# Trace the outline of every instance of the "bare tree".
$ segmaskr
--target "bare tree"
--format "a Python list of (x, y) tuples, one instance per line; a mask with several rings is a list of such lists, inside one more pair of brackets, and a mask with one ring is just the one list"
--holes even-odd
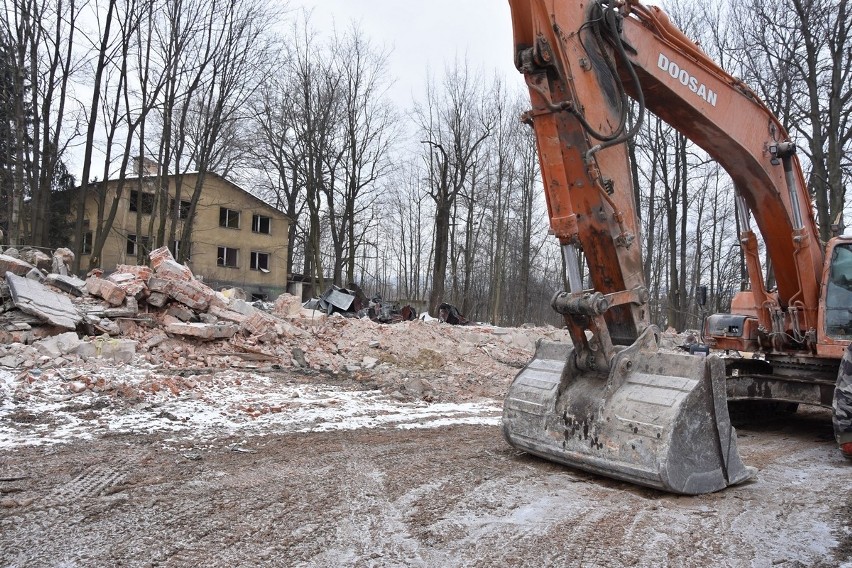
[[(204, 184), (205, 174), (222, 165), (227, 153), (227, 137), (222, 135), (232, 130), (239, 120), (249, 118), (244, 110), (268, 75), (270, 59), (275, 50), (266, 33), (275, 20), (275, 12), (255, 0), (224, 0), (207, 7), (211, 14), (208, 24), (212, 30), (208, 44), (211, 57), (207, 74), (198, 99), (187, 108), (191, 116), (187, 133), (190, 138), (190, 159), (199, 173), (189, 201), (189, 205), (179, 241), (185, 243), (190, 241), (198, 203)], [(185, 247), (180, 253), (181, 260), (185, 260), (189, 252)], [(180, 208), (180, 199), (175, 197), (175, 208)]]
[(340, 188), (334, 188), (335, 195), (329, 196), (329, 203), (340, 201), (340, 213), (337, 220), (333, 219), (331, 225), (332, 234), (337, 234), (335, 252), (334, 275), (335, 282), (343, 284), (342, 272), (345, 264), (347, 283), (354, 280), (357, 249), (363, 244), (373, 216), (378, 183), (390, 168), (389, 154), (397, 136), (397, 116), (385, 97), (389, 77), (387, 73), (387, 52), (373, 47), (359, 28), (354, 26), (341, 38), (336, 38), (332, 56), (340, 72), (343, 119), (343, 146), (345, 150), (343, 178)]
[(428, 82), (425, 102), (415, 105), (415, 119), (421, 132), (426, 150), (423, 158), (426, 164), (431, 196), (435, 204), (434, 259), (429, 307), (433, 315), (444, 299), (452, 217), (456, 199), (468, 181), (478, 148), (490, 134), (492, 127), (488, 124), (475, 104), (481, 83), (478, 77), (471, 74), (467, 67), (457, 63), (451, 68), (447, 69), (441, 92), (437, 91), (433, 81)]

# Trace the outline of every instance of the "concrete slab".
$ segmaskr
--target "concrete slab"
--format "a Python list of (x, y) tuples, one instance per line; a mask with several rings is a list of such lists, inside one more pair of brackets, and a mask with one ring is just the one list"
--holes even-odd
[(46, 276), (45, 283), (77, 297), (82, 297), (85, 292), (85, 281), (72, 275), (64, 275), (53, 273)]
[(170, 323), (164, 325), (163, 329), (168, 333), (199, 338), (199, 339), (208, 340), (233, 337), (238, 331), (238, 327), (233, 324), (216, 324), (194, 323)]
[(33, 315), (50, 324), (67, 329), (73, 330), (82, 319), (81, 315), (67, 296), (51, 290), (39, 282), (18, 276), (10, 272), (6, 272), (6, 281), (9, 286), (13, 302), (21, 311)]

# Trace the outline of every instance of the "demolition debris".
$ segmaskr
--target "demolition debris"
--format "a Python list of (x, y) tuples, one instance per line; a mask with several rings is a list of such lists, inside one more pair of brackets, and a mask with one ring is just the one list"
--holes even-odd
[[(417, 312), (410, 306), (385, 301), (378, 295), (369, 300), (357, 286), (329, 289), (322, 297), (303, 306), (297, 297), (284, 293), (274, 303), (246, 302), (239, 288), (215, 292), (163, 248), (151, 252), (151, 266), (120, 265), (109, 275), (95, 269), (83, 281), (68, 273), (74, 256), (66, 249), (57, 250), (52, 257), (8, 250), (0, 258), (5, 279), (0, 279), (0, 366), (18, 371), (21, 385), (35, 385), (44, 380), (58, 380), (65, 392), (73, 396), (87, 391), (138, 402), (164, 389), (176, 396), (199, 385), (197, 380), (174, 379), (174, 373), (207, 375), (221, 370), (271, 372), (291, 369), (301, 375), (321, 374), (345, 377), (407, 401), (474, 400), (484, 396), (499, 397), (506, 383), (528, 360), (538, 338), (567, 339), (565, 332), (552, 327), (513, 329), (481, 325), (455, 327), (417, 320)], [(103, 374), (104, 365), (128, 365), (146, 370), (147, 380), (135, 383), (118, 379), (128, 373)], [(467, 321), (454, 308), (446, 311), (446, 322), (458, 323)]]

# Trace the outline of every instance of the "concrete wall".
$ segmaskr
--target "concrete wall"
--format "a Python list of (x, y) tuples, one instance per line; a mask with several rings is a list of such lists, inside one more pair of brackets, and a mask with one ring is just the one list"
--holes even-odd
[[(216, 289), (235, 286), (245, 289), (248, 295), (257, 294), (273, 299), (285, 291), (287, 282), (286, 265), (288, 242), (289, 219), (285, 214), (269, 206), (237, 186), (215, 174), (204, 175), (204, 185), (197, 209), (191, 240), (191, 258), (188, 264), (194, 274)], [(153, 230), (149, 230), (152, 215), (130, 211), (130, 190), (154, 193), (153, 180), (149, 178), (126, 180), (119, 203), (116, 217), (97, 265), (108, 273), (118, 264), (137, 264), (137, 258), (127, 253), (128, 235), (156, 235), (159, 217), (155, 210)], [(217, 262), (219, 246), (237, 250), (236, 267), (219, 266)], [(239, 228), (220, 227), (220, 208), (226, 208), (239, 214)], [(197, 180), (197, 174), (183, 175), (181, 191), (182, 201), (188, 201)], [(250, 269), (251, 252), (268, 254), (268, 272)], [(253, 214), (269, 218), (269, 234), (252, 231)], [(94, 199), (88, 198), (85, 218), (90, 220), (90, 229), (93, 233), (98, 211)], [(111, 205), (115, 191), (115, 182), (109, 181), (107, 207)], [(82, 255), (81, 265), (85, 270), (89, 265), (90, 255)], [(171, 176), (169, 193), (173, 199), (175, 193), (175, 178)], [(141, 221), (141, 229), (137, 229), (137, 219)], [(178, 230), (182, 229), (182, 220)]]

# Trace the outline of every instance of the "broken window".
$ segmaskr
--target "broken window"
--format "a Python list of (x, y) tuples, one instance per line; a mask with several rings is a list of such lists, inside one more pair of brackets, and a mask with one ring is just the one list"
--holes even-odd
[(270, 254), (268, 253), (259, 252), (251, 251), (250, 270), (258, 270), (264, 272), (269, 272), (269, 260)]
[(129, 210), (132, 212), (137, 212), (149, 215), (153, 213), (154, 203), (154, 194), (150, 193), (142, 192), (135, 190), (130, 191)]
[(91, 254), (92, 250), (92, 244), (93, 234), (90, 230), (83, 235), (82, 244), (80, 254)]
[(252, 231), (256, 233), (269, 234), (271, 233), (271, 219), (272, 218), (255, 214), (252, 218)]
[[(180, 206), (178, 211), (179, 219), (187, 219), (189, 215), (190, 205), (191, 205), (190, 201), (180, 200)], [(170, 211), (173, 212), (175, 211), (175, 200), (173, 197), (170, 202)]]
[(138, 247), (141, 246), (142, 253), (146, 254), (150, 252), (150, 237), (146, 236), (138, 236), (134, 234), (129, 234), (127, 237), (126, 254), (132, 256), (136, 256), (140, 253)]
[(217, 252), (217, 265), (224, 267), (231, 267), (235, 268), (238, 267), (238, 257), (239, 249), (237, 249), (226, 247), (218, 247)]
[(240, 229), (240, 212), (222, 207), (220, 209), (220, 218), (219, 223), (221, 227)]
[[(175, 259), (179, 258), (184, 246), (180, 240), (172, 240), (169, 245), (169, 249)], [(185, 246), (186, 246), (186, 256), (185, 260), (190, 260), (191, 254), (191, 242), (187, 242)]]

